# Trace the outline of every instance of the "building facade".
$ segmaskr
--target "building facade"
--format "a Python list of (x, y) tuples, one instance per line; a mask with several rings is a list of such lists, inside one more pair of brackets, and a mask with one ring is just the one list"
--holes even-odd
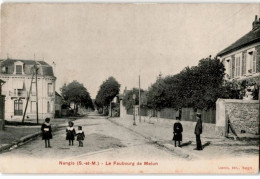
[(260, 74), (260, 19), (256, 16), (254, 21), (253, 22), (252, 26), (252, 30), (246, 34), (229, 46), (221, 51), (217, 55), (222, 61), (225, 67), (226, 71), (226, 79), (233, 80), (237, 80), (241, 81), (242, 80), (255, 79), (255, 82), (256, 81), (260, 80), (259, 78)]
[[(6, 96), (5, 103), (5, 119), (11, 121), (21, 121), (24, 113), (27, 101), (27, 97), (30, 96), (28, 102), (27, 109), (25, 115), (25, 121), (30, 119), (31, 120), (36, 119), (36, 103), (37, 99), (36, 94), (36, 89), (38, 92), (38, 117), (43, 120), (47, 117), (53, 118), (55, 113), (55, 86), (56, 78), (54, 75), (52, 66), (43, 61), (13, 59), (9, 59), (0, 60), (0, 79), (6, 82), (4, 84), (2, 87), (2, 93)], [(36, 81), (35, 74), (33, 78), (33, 74), (37, 69), (37, 89), (36, 86)], [(29, 94), (30, 90), (32, 92)]]

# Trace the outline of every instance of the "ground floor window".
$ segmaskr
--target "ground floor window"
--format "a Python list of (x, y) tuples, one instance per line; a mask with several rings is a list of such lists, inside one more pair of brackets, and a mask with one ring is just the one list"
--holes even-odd
[(19, 116), (23, 115), (23, 101), (21, 100), (15, 100), (14, 103), (14, 115), (21, 115)]
[(50, 107), (50, 102), (48, 100), (47, 105), (47, 113), (50, 113), (51, 105)]

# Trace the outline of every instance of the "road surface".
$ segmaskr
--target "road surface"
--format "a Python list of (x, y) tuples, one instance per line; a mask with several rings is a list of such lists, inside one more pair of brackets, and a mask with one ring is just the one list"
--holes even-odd
[(1, 154), (1, 157), (8, 156), (30, 157), (45, 158), (58, 158), (56, 159), (64, 158), (75, 159), (93, 155), (98, 156), (102, 158), (118, 158), (122, 159), (135, 158), (141, 158), (154, 159), (158, 158), (162, 159), (164, 158), (168, 160), (169, 158), (176, 159), (181, 159), (172, 152), (149, 141), (143, 137), (127, 129), (117, 125), (113, 123), (106, 119), (106, 117), (97, 115), (93, 113), (86, 117), (74, 121), (74, 127), (77, 131), (77, 126), (81, 125), (86, 136), (84, 143), (84, 147), (78, 147), (78, 143), (75, 139), (74, 146), (69, 146), (69, 142), (65, 140), (66, 136), (66, 126), (62, 127), (56, 132), (53, 133), (53, 139), (51, 140), (51, 144), (52, 148), (44, 148), (44, 142), (40, 137), (21, 146), (8, 152)]
[[(253, 173), (258, 170), (258, 165), (255, 164), (256, 159), (249, 160), (240, 158), (235, 160), (231, 159), (220, 160), (190, 161), (189, 159), (181, 157), (161, 146), (148, 140), (140, 135), (130, 130), (120, 126), (114, 123), (102, 116), (96, 115), (93, 113), (86, 117), (74, 121), (74, 126), (77, 131), (77, 126), (81, 125), (86, 136), (84, 143), (84, 147), (79, 147), (76, 140), (73, 146), (69, 146), (68, 141), (65, 140), (66, 132), (66, 125), (59, 128), (59, 130), (53, 133), (53, 138), (51, 141), (52, 148), (45, 148), (44, 142), (40, 137), (14, 149), (4, 153), (0, 154), (0, 172), (7, 173), (246, 173)], [(237, 168), (233, 170), (234, 165)]]

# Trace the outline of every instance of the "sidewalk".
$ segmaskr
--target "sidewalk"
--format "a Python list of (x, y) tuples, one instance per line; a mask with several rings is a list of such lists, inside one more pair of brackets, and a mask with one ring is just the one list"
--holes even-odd
[[(7, 125), (5, 125), (5, 129), (4, 131), (0, 131), (0, 152), (7, 150), (11, 148), (14, 148), (20, 145), (22, 145), (26, 142), (31, 140), (41, 135), (41, 125), (44, 121), (40, 120), (38, 125), (34, 124), (36, 120), (29, 121), (27, 120), (24, 125), (21, 125), (21, 123), (14, 122), (10, 122), (9, 121)], [(67, 126), (68, 121), (73, 121), (78, 119), (82, 117), (70, 117), (68, 118), (55, 118), (51, 120), (52, 130), (56, 131), (58, 128)]]
[(158, 144), (186, 158), (209, 159), (216, 159), (228, 157), (245, 156), (252, 157), (259, 156), (259, 144), (258, 140), (246, 141), (240, 141), (226, 138), (216, 135), (214, 131), (206, 131), (202, 133), (201, 138), (202, 144), (204, 148), (203, 151), (192, 150), (196, 147), (196, 141), (194, 133), (194, 129), (195, 125), (189, 125), (183, 124), (183, 130), (184, 128), (183, 137), (183, 143), (182, 148), (174, 147), (174, 141), (172, 141), (173, 134), (173, 130), (172, 128), (175, 121), (174, 119), (171, 124), (163, 123), (155, 123), (143, 122), (143, 120), (140, 124), (138, 118), (136, 121), (137, 125), (133, 127), (133, 119), (127, 118), (109, 118), (110, 121), (116, 124), (126, 128), (148, 139), (153, 142)]

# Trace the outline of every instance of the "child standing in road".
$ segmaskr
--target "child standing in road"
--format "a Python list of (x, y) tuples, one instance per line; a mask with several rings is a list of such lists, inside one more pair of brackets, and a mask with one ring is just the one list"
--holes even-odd
[(84, 132), (82, 130), (82, 126), (78, 126), (78, 131), (76, 135), (77, 135), (77, 141), (79, 141), (79, 147), (83, 147), (83, 141), (85, 137)]
[(68, 121), (68, 126), (66, 130), (66, 140), (69, 140), (69, 145), (72, 145), (73, 147), (73, 142), (75, 138), (75, 134), (76, 134), (74, 127), (73, 128), (74, 123), (70, 121), (69, 123)]
[(176, 117), (176, 122), (174, 123), (173, 130), (174, 135), (173, 140), (175, 140), (175, 146), (176, 148), (176, 144), (178, 140), (178, 147), (181, 147), (182, 136), (183, 128), (181, 123), (180, 122), (180, 117)]
[(46, 118), (44, 123), (43, 123), (41, 127), (42, 135), (42, 140), (45, 140), (45, 148), (51, 148), (50, 143), (50, 139), (52, 139), (52, 131), (50, 123), (50, 118)]

